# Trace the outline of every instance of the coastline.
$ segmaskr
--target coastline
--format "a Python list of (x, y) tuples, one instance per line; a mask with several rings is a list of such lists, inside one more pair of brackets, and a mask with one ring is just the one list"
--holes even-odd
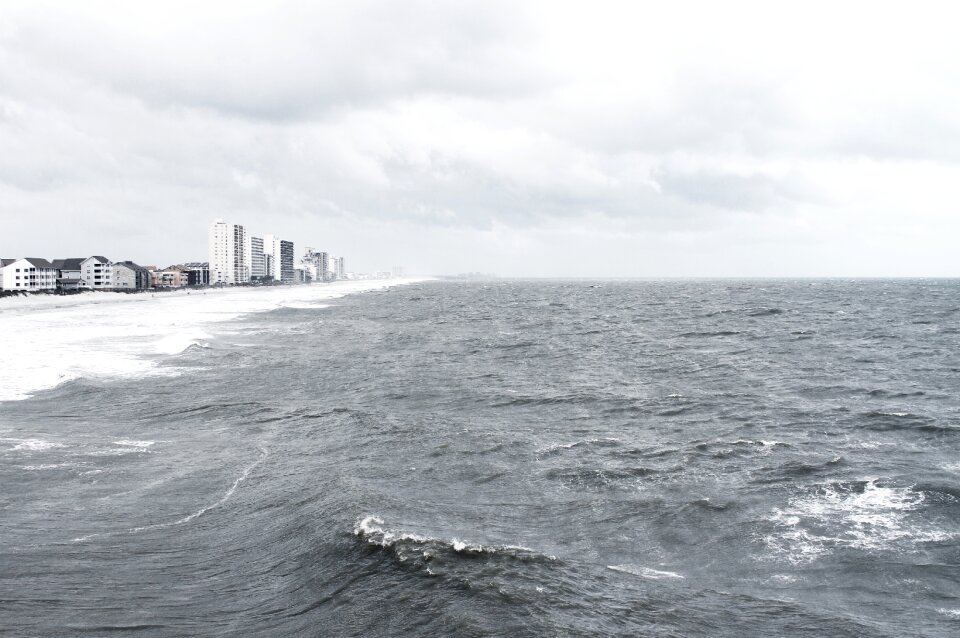
[(4, 345), (4, 365), (0, 367), (0, 402), (26, 399), (36, 393), (78, 378), (144, 377), (181, 374), (176, 368), (157, 365), (161, 359), (227, 332), (223, 325), (242, 315), (269, 311), (284, 307), (323, 308), (332, 300), (349, 295), (426, 281), (430, 278), (404, 278), (397, 279), (345, 281), (326, 284), (268, 287), (245, 287), (138, 294), (98, 292), (64, 296), (11, 297), (0, 299), (0, 332)]
[(14, 296), (0, 297), (0, 317), (15, 313), (36, 310), (49, 310), (89, 305), (131, 303), (137, 303), (212, 296), (249, 294), (258, 295), (274, 295), (284, 291), (298, 297), (309, 291), (325, 296), (331, 294), (335, 296), (395, 285), (403, 285), (431, 279), (410, 277), (406, 278), (356, 280), (350, 280), (322, 283), (276, 286), (251, 286), (194, 288), (158, 291), (146, 291), (131, 293), (95, 290), (90, 290), (75, 294), (62, 295), (50, 294), (30, 294), (26, 296)]

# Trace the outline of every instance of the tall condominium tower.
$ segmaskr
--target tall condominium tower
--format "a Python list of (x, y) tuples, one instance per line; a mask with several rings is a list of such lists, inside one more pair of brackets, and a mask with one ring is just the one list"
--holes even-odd
[(344, 258), (340, 255), (339, 257), (330, 257), (330, 268), (333, 278), (340, 280), (345, 279), (345, 271)]
[(264, 242), (263, 238), (247, 235), (245, 245), (244, 261), (248, 269), (250, 280), (261, 280), (267, 275), (266, 260), (264, 249)]
[(210, 226), (209, 241), (209, 257), (210, 283), (214, 285), (219, 284), (231, 285), (248, 283), (250, 276), (245, 260), (246, 233), (242, 225), (226, 223), (223, 219), (218, 219)]
[(311, 248), (307, 246), (303, 261), (311, 264), (315, 268), (316, 281), (327, 281), (330, 279), (329, 260), (328, 253), (321, 251), (315, 251)]
[(269, 261), (270, 269), (267, 274), (273, 277), (274, 281), (285, 283), (293, 283), (295, 279), (294, 264), (294, 245), (292, 241), (283, 240), (273, 235), (265, 235), (263, 249), (265, 254), (271, 255)]

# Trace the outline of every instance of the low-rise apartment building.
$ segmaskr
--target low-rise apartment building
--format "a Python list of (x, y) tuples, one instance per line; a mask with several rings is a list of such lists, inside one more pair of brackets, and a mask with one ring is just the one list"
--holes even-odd
[(27, 292), (56, 291), (56, 270), (50, 262), (41, 258), (22, 258), (13, 260), (9, 259), (2, 260), (2, 275), (0, 281), (4, 290), (27, 291)]
[(133, 291), (145, 290), (151, 287), (151, 276), (149, 271), (145, 268), (131, 261), (124, 261), (120, 262), (116, 262), (112, 265), (113, 273), (113, 290)]
[(81, 288), (96, 290), (111, 290), (113, 287), (112, 274), (112, 264), (109, 259), (102, 256), (92, 256), (87, 258), (81, 263), (80, 282)]
[(75, 292), (79, 290), (81, 285), (81, 278), (82, 264), (85, 258), (69, 258), (65, 259), (56, 259), (51, 262), (56, 270), (56, 280), (58, 292)]

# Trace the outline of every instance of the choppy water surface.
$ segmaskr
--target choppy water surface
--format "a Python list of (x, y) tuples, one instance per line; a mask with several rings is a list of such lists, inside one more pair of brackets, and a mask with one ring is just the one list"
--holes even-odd
[(342, 298), (327, 307), (307, 302), (204, 327), (206, 338), (179, 354), (152, 355), (176, 374), (134, 378), (79, 378), (25, 400), (0, 403), (0, 630), (23, 636), (119, 635), (706, 636), (953, 636), (960, 632), (960, 287), (957, 281), (716, 281), (712, 282), (430, 282)]

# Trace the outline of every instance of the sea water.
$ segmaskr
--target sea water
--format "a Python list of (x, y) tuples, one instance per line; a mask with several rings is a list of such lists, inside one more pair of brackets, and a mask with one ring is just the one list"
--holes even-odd
[(0, 630), (16, 636), (349, 635), (458, 636), (954, 636), (960, 626), (960, 282), (948, 280), (566, 281), (418, 282), (369, 290), (319, 286), (25, 310), (0, 306), (3, 352), (0, 437)]

